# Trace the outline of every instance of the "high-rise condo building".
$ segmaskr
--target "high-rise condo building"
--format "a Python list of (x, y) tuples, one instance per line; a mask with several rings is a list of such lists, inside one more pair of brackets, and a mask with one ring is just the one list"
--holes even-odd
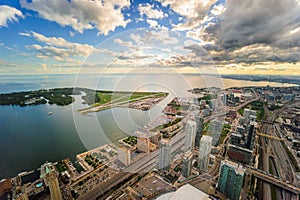
[(210, 122), (208, 131), (208, 135), (212, 137), (213, 138), (212, 143), (213, 146), (215, 146), (219, 144), (219, 139), (222, 131), (223, 125), (221, 121), (217, 120), (214, 120)]
[(51, 199), (54, 200), (61, 200), (63, 199), (61, 193), (58, 180), (58, 173), (55, 169), (54, 165), (51, 163), (47, 162), (41, 166), (41, 173), (40, 177), (43, 178), (44, 181), (46, 186), (48, 186), (50, 190)]
[(221, 164), (220, 168), (220, 172), (217, 187), (217, 189), (225, 195), (226, 195), (228, 199), (235, 200), (239, 200), (240, 196), (241, 189), (243, 185), (243, 181), (245, 172), (245, 168), (233, 162), (226, 161), (222, 161)]
[(189, 150), (193, 151), (194, 147), (196, 131), (196, 122), (194, 121), (189, 120), (188, 122), (187, 120), (186, 129), (185, 145), (185, 149), (186, 151)]
[(159, 143), (159, 169), (164, 170), (162, 171), (168, 170), (171, 164), (171, 146), (168, 140), (162, 139), (161, 139)]
[(191, 174), (192, 170), (192, 167), (193, 153), (189, 150), (185, 152), (183, 159), (183, 163), (182, 176), (186, 178), (189, 178)]
[(195, 144), (195, 147), (199, 148), (200, 140), (202, 135), (203, 129), (203, 124), (204, 120), (203, 117), (196, 116), (195, 118), (196, 126)]
[(198, 165), (200, 170), (206, 172), (208, 168), (210, 152), (211, 152), (212, 141), (212, 137), (204, 135), (205, 136), (202, 136), (200, 143), (199, 152), (198, 161)]

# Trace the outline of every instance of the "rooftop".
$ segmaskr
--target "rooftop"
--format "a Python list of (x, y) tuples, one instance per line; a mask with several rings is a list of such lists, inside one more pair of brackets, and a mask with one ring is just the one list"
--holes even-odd
[(195, 199), (196, 196), (197, 198), (197, 200), (210, 200), (209, 195), (190, 185), (191, 184), (186, 184), (178, 189), (177, 191), (168, 193), (163, 195), (156, 199), (159, 200), (191, 200)]
[(8, 179), (0, 182), (0, 194), (1, 194), (6, 191), (9, 190), (13, 189), (12, 188), (12, 184), (11, 179)]
[(156, 175), (152, 175), (146, 177), (139, 181), (136, 185), (131, 188), (140, 195), (144, 196), (145, 197), (149, 197), (158, 193), (163, 192), (166, 190), (170, 189), (172, 187), (166, 181)]
[(246, 169), (241, 165), (237, 164), (237, 163), (226, 160), (225, 160), (221, 162), (221, 167), (224, 165), (226, 165), (234, 169), (236, 174), (240, 174), (242, 175), (244, 174)]

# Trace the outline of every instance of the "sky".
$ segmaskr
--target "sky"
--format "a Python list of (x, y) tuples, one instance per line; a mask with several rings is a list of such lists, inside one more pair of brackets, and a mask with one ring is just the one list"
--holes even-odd
[(300, 0), (249, 0), (245, 1), (233, 0), (159, 0), (148, 1), (126, 0), (0, 0), (0, 74), (45, 74), (106, 73), (143, 72), (161, 73), (170, 70), (182, 73), (253, 74), (300, 75)]

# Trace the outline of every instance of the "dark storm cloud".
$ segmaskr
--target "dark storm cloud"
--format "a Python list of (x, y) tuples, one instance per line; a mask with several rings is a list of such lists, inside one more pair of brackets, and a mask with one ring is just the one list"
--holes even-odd
[[(293, 37), (289, 33), (289, 32), (300, 26), (300, 14), (299, 3), (295, 0), (286, 0), (282, 1), (278, 0), (255, 0), (251, 1), (229, 0), (226, 4), (227, 9), (223, 17), (220, 30), (218, 34), (219, 44), (226, 49), (236, 48), (258, 43), (276, 46), (286, 45), (288, 41), (288, 46), (292, 47), (298, 44), (297, 35)], [(281, 43), (285, 40), (285, 44)]]
[(194, 53), (195, 53), (196, 56), (200, 56), (204, 57), (202, 56), (207, 56), (208, 54), (207, 50), (205, 49), (201, 46), (197, 44), (191, 44), (193, 45), (185, 46), (184, 49), (186, 49), (190, 50)]
[[(198, 30), (198, 38), (206, 43), (201, 46), (210, 53), (209, 54), (216, 63), (245, 63), (251, 65), (258, 62), (272, 62), (279, 63), (281, 62), (294, 63), (300, 62), (300, 0), (248, 0), (244, 1), (236, 0), (228, 0), (225, 5), (226, 11), (218, 19), (203, 28)], [(201, 56), (206, 56), (201, 48), (189, 47), (185, 48), (191, 50), (197, 55)]]

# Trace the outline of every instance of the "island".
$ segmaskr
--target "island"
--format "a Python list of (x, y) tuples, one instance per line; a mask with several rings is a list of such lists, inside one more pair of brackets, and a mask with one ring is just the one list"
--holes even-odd
[(80, 114), (86, 114), (92, 112), (96, 112), (104, 110), (115, 107), (127, 107), (144, 111), (149, 110), (155, 105), (164, 99), (168, 94), (169, 93), (159, 92), (139, 92), (109, 91), (96, 91), (97, 100), (93, 104), (89, 104), (91, 105), (91, 107), (80, 110), (79, 111)]
[(53, 104), (57, 105), (62, 106), (68, 105), (74, 102), (74, 95), (81, 95), (84, 104), (90, 105), (88, 106), (90, 107), (77, 111), (82, 114), (86, 114), (92, 112), (100, 111), (114, 107), (127, 107), (135, 109), (144, 110), (148, 110), (165, 98), (169, 94), (164, 92), (141, 92), (119, 91), (112, 91), (96, 90), (85, 88), (81, 88), (77, 87), (75, 88), (64, 88), (44, 89), (33, 91), (16, 92), (12, 93), (4, 94), (0, 94), (0, 105), (7, 105), (30, 106), (44, 104)]

